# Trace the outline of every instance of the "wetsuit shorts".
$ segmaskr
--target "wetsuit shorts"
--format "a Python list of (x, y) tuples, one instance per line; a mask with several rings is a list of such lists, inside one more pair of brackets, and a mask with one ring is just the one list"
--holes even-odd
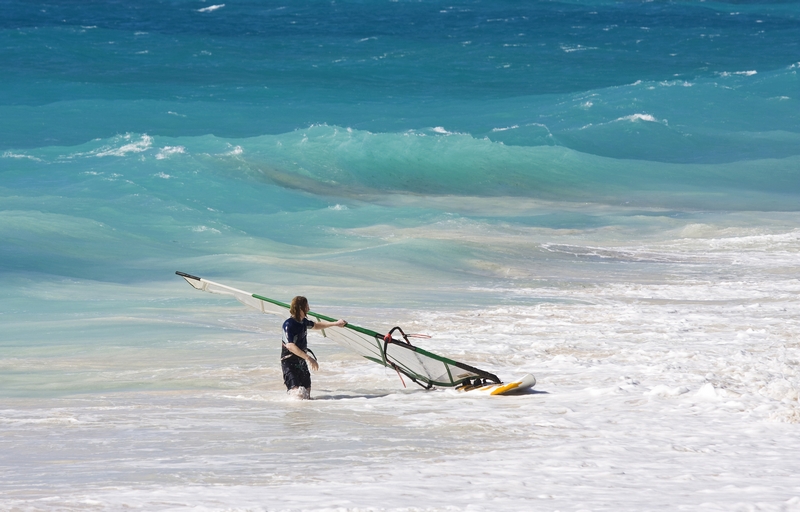
[(304, 387), (311, 390), (311, 378), (307, 363), (302, 359), (295, 356), (281, 361), (281, 364), (284, 378), (284, 382), (288, 390), (297, 387)]

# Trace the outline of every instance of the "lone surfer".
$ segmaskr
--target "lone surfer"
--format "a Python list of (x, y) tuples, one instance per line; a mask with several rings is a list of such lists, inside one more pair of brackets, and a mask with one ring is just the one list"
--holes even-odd
[(317, 371), (319, 366), (312, 352), (307, 347), (307, 328), (318, 330), (333, 327), (343, 327), (348, 323), (341, 319), (335, 322), (321, 321), (314, 322), (307, 318), (307, 314), (310, 309), (307, 297), (297, 296), (292, 299), (290, 309), (290, 317), (283, 324), (281, 363), (285, 384), (288, 392), (293, 394), (302, 399), (310, 399), (311, 379), (308, 367), (310, 363), (312, 371)]

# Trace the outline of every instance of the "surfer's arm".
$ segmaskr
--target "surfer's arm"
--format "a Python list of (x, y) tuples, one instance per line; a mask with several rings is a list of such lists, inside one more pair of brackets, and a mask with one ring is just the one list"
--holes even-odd
[(321, 321), (316, 321), (312, 329), (317, 330), (323, 329), (331, 327), (343, 327), (348, 323), (344, 320), (340, 319), (339, 321), (333, 322), (324, 321), (320, 320)]
[(286, 343), (285, 346), (287, 349), (295, 355), (303, 359), (310, 364), (312, 370), (317, 371), (319, 367), (317, 361), (312, 357), (302, 350), (294, 343)]

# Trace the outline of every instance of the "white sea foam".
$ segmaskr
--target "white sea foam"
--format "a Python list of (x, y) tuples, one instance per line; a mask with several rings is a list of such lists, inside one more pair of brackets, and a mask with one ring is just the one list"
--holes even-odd
[(165, 159), (177, 154), (185, 154), (185, 147), (181, 146), (165, 146), (157, 153), (155, 158), (160, 160)]
[[(122, 136), (122, 141), (130, 141), (129, 142), (118, 147), (105, 147), (90, 153), (94, 156), (99, 157), (116, 156), (121, 157), (133, 153), (140, 153), (148, 150), (152, 146), (153, 138), (143, 133), (140, 140), (131, 142), (131, 135)], [(82, 156), (79, 154), (75, 156)]]
[(199, 225), (201, 226), (195, 226), (190, 229), (193, 230), (191, 231), (200, 233), (201, 232), (210, 232), (216, 234), (220, 234), (221, 232), (220, 230), (203, 225)]
[(581, 127), (580, 130), (588, 129), (597, 126), (605, 126), (613, 123), (624, 122), (644, 122), (657, 123), (665, 125), (668, 125), (668, 120), (664, 119), (657, 119), (654, 115), (643, 113), (638, 113), (620, 117), (604, 123), (590, 123)]
[(757, 74), (757, 70), (747, 70), (749, 71), (727, 72), (722, 72), (718, 73), (717, 72), (718, 76), (724, 77), (727, 77), (736, 75), (745, 76), (752, 76)]
[(42, 160), (36, 157), (22, 153), (16, 153), (9, 151), (5, 151), (2, 155), (3, 158), (26, 159), (32, 160), (34, 161), (41, 162)]
[(637, 114), (639, 113), (630, 115), (618, 118), (614, 121), (629, 121), (633, 122), (637, 121), (656, 122), (661, 122), (653, 116), (649, 114)]
[[(89, 379), (95, 385), (165, 383), (166, 392), (96, 392), (43, 401), (3, 399), (0, 433), (16, 440), (4, 454), (4, 468), (21, 491), (6, 499), (10, 507), (55, 510), (92, 505), (101, 508), (231, 508), (312, 510), (383, 508), (408, 511), (423, 502), (428, 510), (576, 509), (574, 490), (580, 488), (580, 506), (587, 509), (731, 509), (760, 502), (763, 509), (794, 510), (800, 503), (795, 495), (800, 414), (800, 326), (795, 315), (800, 305), (800, 229), (771, 232), (694, 223), (624, 246), (599, 232), (568, 232), (483, 227), (479, 222), (454, 220), (423, 229), (396, 231), (407, 241), (446, 239), (503, 250), (540, 236), (550, 241), (547, 254), (584, 258), (554, 268), (525, 247), (515, 263), (546, 277), (557, 268), (562, 276), (579, 266), (579, 280), (525, 287), (511, 279), (509, 287), (463, 290), (474, 298), (500, 296), (508, 303), (458, 307), (395, 309), (359, 308), (346, 317), (355, 324), (384, 329), (396, 324), (434, 337), (414, 340), (418, 346), (493, 371), (506, 380), (531, 371), (538, 377), (537, 393), (503, 397), (476, 397), (453, 391), (424, 391), (406, 380), (405, 389), (394, 372), (353, 355), (312, 332), (309, 343), (320, 358), (321, 370), (313, 374), (312, 400), (291, 400), (281, 382), (277, 337), (282, 319), (249, 312), (237, 303), (185, 289), (194, 306), (182, 312), (170, 298), (159, 313), (151, 296), (172, 297), (184, 288), (125, 287), (125, 314), (104, 320), (98, 310), (93, 321), (115, 326), (120, 336), (168, 325), (198, 330), (184, 338), (172, 331), (165, 346), (131, 345), (123, 358), (118, 350), (84, 352), (67, 359), (30, 357), (3, 362), (17, 377), (36, 371), (67, 372), (64, 383)], [(40, 291), (80, 300), (82, 286), (50, 284)], [(99, 292), (113, 298), (122, 290), (111, 286), (83, 291), (97, 303)], [(40, 327), (68, 334), (68, 322)], [(783, 266), (758, 266), (779, 253)], [(147, 298), (140, 309), (130, 301), (137, 297)], [(63, 460), (72, 460), (68, 476), (63, 471)], [(600, 255), (597, 274), (590, 265)], [(625, 492), (624, 501), (608, 497)]]
[(658, 84), (664, 87), (672, 87), (676, 86), (685, 87), (693, 87), (694, 83), (683, 80), (674, 80), (670, 81), (662, 81)]
[(563, 52), (569, 53), (581, 51), (596, 50), (599, 48), (595, 47), (579, 45), (561, 45), (560, 47)]
[(223, 8), (227, 4), (216, 4), (218, 5), (214, 5), (203, 8), (197, 10), (197, 12), (205, 13), (212, 12), (219, 9)]

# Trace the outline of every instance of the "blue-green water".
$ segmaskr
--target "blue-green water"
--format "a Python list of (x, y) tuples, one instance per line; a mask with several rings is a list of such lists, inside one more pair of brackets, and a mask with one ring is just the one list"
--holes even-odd
[(480, 2), (309, 2), (300, 6), (271, 2), (237, 2), (218, 7), (200, 2), (70, 3), (6, 2), (0, 33), (1, 98), (2, 274), (26, 272), (104, 280), (159, 279), (147, 270), (172, 268), (176, 259), (233, 252), (279, 257), (360, 245), (360, 239), (336, 231), (375, 225), (421, 225), (449, 216), (472, 218), (452, 204), (443, 210), (418, 201), (412, 208), (388, 199), (394, 195), (496, 198), (506, 196), (550, 201), (552, 210), (537, 216), (492, 214), (506, 222), (561, 228), (579, 228), (625, 222), (600, 215), (564, 215), (559, 201), (685, 210), (797, 210), (800, 191), (799, 16), (796, 3)]
[[(635, 245), (643, 240), (674, 236), (685, 226), (708, 223), (712, 239), (731, 227), (779, 233), (794, 227), (792, 215), (766, 218), (742, 212), (796, 212), (800, 207), (800, 43), (800, 11), (796, 3), (440, 2), (312, 2), (296, 5), (268, 2), (204, 3), (190, 2), (5, 3), (0, 33), (0, 238), (0, 265), (10, 317), (19, 319), (16, 302), (33, 288), (73, 281), (113, 286), (119, 301), (135, 286), (180, 286), (171, 274), (176, 269), (251, 286), (285, 299), (306, 289), (328, 304), (397, 307), (475, 306), (516, 300), (505, 294), (468, 291), (614, 280), (603, 259), (585, 262), (590, 271), (545, 248), (565, 236), (584, 236), (584, 243)], [(26, 319), (10, 341), (11, 345), (81, 344), (67, 332), (53, 339), (36, 334)], [(661, 275), (663, 268), (627, 266), (619, 274)], [(67, 314), (63, 306), (52, 303), (51, 315)]]
[[(248, 312), (235, 302), (194, 291), (173, 274), (180, 270), (283, 300), (306, 293), (316, 309), (381, 331), (399, 323), (440, 338), (432, 347), (508, 377), (532, 371), (559, 404), (567, 392), (631, 378), (676, 396), (707, 383), (755, 398), (742, 410), (792, 422), (798, 418), (796, 358), (800, 200), (800, 6), (797, 2), (427, 1), (244, 1), (34, 2), (0, 1), (0, 396), (3, 401), (0, 498), (38, 499), (60, 484), (66, 508), (79, 508), (83, 494), (109, 508), (125, 505), (157, 508), (160, 485), (206, 486), (190, 505), (239, 507), (235, 498), (213, 502), (216, 484), (281, 488), (232, 463), (254, 456), (244, 467), (277, 474), (238, 440), (226, 446), (232, 468), (210, 473), (189, 453), (215, 454), (218, 430), (200, 433), (196, 445), (171, 447), (141, 433), (162, 430), (176, 436), (188, 425), (201, 424), (211, 407), (239, 418), (223, 427), (233, 439), (250, 439), (249, 414), (265, 410), (287, 422), (268, 426), (282, 446), (293, 436), (297, 411), (286, 410), (277, 365), (279, 321)], [(389, 376), (317, 340), (323, 360), (319, 387), (324, 398), (356, 391), (382, 405), (423, 413)], [(486, 455), (449, 430), (423, 430), (405, 440), (409, 453)], [(495, 471), (509, 460), (527, 464), (511, 452), (533, 438), (516, 430), (527, 419), (487, 410), (507, 431), (496, 439)], [(674, 417), (672, 404), (642, 412), (617, 403), (596, 410), (595, 394), (576, 394), (569, 407), (594, 411), (588, 417)], [(416, 465), (417, 457), (355, 440), (344, 452), (363, 450), (359, 467), (368, 473), (401, 460)], [(322, 404), (320, 428), (332, 435), (344, 424), (376, 440), (398, 417), (353, 426)], [(377, 507), (369, 498), (338, 502), (316, 497), (304, 505), (275, 498), (276, 508)], [(616, 482), (587, 474), (562, 488), (566, 497), (576, 485), (599, 485), (587, 508), (610, 506), (603, 493)], [(112, 450), (98, 454), (69, 451), (91, 440), (99, 417)], [(160, 466), (139, 452), (151, 446), (188, 461), (184, 471)], [(626, 488), (644, 497), (651, 482), (674, 478), (666, 462)], [(701, 504), (665, 487), (657, 500), (631, 509)], [(65, 425), (77, 425), (61, 449), (42, 442)], [(309, 454), (336, 469), (340, 457), (312, 443)], [(526, 494), (509, 494), (511, 501), (487, 509), (527, 510)], [(59, 460), (88, 460), (74, 477), (62, 477)], [(428, 494), (410, 475), (390, 472), (420, 498)], [(474, 406), (432, 404), (468, 421)], [(147, 411), (144, 426), (113, 407)], [(753, 500), (734, 494), (718, 501), (723, 509)], [(505, 497), (506, 483), (490, 478), (482, 484)], [(600, 423), (587, 419), (574, 432), (601, 431)], [(708, 475), (726, 473), (719, 461), (708, 459)], [(604, 467), (623, 467), (630, 460), (608, 457)], [(699, 412), (685, 421), (702, 427), (708, 418)], [(108, 488), (102, 476), (107, 466), (117, 470)], [(145, 493), (129, 503), (119, 489)], [(735, 483), (754, 488), (764, 483), (743, 477)], [(770, 504), (779, 504), (783, 488), (773, 487)], [(460, 479), (457, 469), (445, 468), (442, 479)], [(440, 439), (436, 448), (419, 445), (419, 438)], [(253, 411), (241, 409), (240, 399), (257, 400)], [(180, 411), (176, 420), (160, 416), (160, 409)], [(310, 471), (314, 463), (298, 462), (291, 470)], [(567, 499), (546, 509), (578, 507)], [(357, 405), (353, 413), (369, 416), (370, 407)], [(669, 446), (686, 444), (666, 432)], [(398, 498), (389, 507), (413, 506)]]

